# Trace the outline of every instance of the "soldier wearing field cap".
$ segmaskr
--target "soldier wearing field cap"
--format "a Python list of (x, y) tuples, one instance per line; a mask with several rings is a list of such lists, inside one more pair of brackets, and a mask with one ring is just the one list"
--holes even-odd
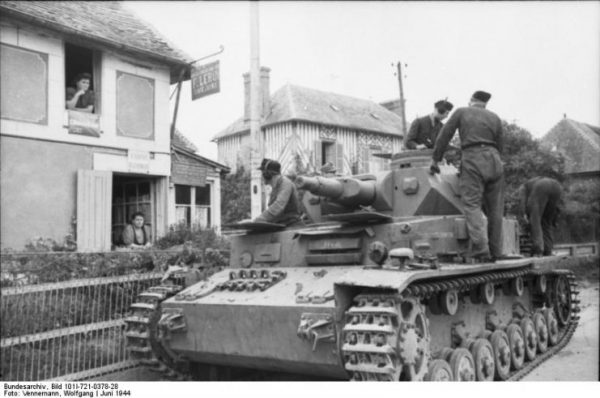
[(259, 169), (266, 184), (271, 185), (272, 189), (268, 203), (268, 208), (259, 216), (252, 221), (257, 222), (261, 222), (278, 223), (288, 225), (292, 224), (300, 219), (300, 208), (296, 185), (286, 177), (281, 175), (281, 165), (277, 161), (264, 158)]
[(433, 148), (437, 136), (443, 125), (442, 121), (447, 117), (449, 113), (453, 108), (453, 104), (445, 100), (440, 100), (435, 103), (433, 112), (426, 116), (415, 119), (411, 125), (405, 140), (405, 147), (408, 149), (418, 149)]
[[(485, 108), (492, 94), (482, 91), (476, 91), (472, 96), (467, 107), (458, 108), (439, 133), (435, 143), (432, 162), (430, 169), (432, 174), (439, 172), (438, 164), (458, 128), (460, 138), (462, 155), (459, 187), (464, 208), (468, 231), (471, 242), (471, 257), (477, 261), (493, 261), (502, 255), (502, 222), (504, 202), (504, 185), (503, 166), (500, 155), (502, 149), (503, 131), (501, 119), (494, 113)], [(487, 227), (484, 211), (487, 217)]]

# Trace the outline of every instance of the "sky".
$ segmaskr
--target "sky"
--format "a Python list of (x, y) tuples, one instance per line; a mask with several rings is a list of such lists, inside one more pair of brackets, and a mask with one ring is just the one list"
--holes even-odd
[[(435, 101), (447, 97), (456, 107), (465, 106), (474, 90), (485, 90), (493, 95), (487, 107), (507, 121), (516, 123), (540, 138), (565, 116), (600, 127), (600, 1), (579, 2), (261, 2), (259, 6), (260, 64), (271, 68), (270, 81), (271, 93), (288, 83), (380, 102), (400, 97), (394, 63), (402, 61), (407, 122), (431, 112)], [(216, 144), (209, 140), (243, 114), (243, 74), (250, 69), (249, 6), (247, 2), (138, 1), (126, 3), (138, 16), (155, 26), (171, 43), (196, 59), (218, 51), (221, 44), (225, 52), (198, 64), (220, 60), (221, 92), (192, 101), (189, 82), (183, 85), (177, 126), (198, 148), (201, 155), (217, 160)]]

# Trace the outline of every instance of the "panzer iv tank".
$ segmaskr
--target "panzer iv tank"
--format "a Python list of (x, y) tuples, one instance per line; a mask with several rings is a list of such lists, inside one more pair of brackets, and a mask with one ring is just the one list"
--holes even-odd
[(234, 367), (301, 374), (319, 378), (359, 380), (517, 380), (567, 343), (578, 323), (577, 286), (571, 271), (557, 269), (561, 257), (528, 258), (519, 255), (519, 230), (515, 219), (503, 219), (503, 251), (505, 258), (494, 263), (469, 263), (465, 257), (470, 245), (458, 187), (457, 169), (442, 165), (440, 175), (428, 174), (429, 151), (395, 154), (389, 171), (346, 178), (297, 177), (296, 184), (306, 191), (302, 201), (314, 223), (289, 228), (274, 224), (239, 224), (232, 226), (230, 267), (183, 288), (176, 276), (140, 295), (127, 321), (126, 337), (130, 353), (142, 362), (177, 377), (202, 378), (204, 368)]

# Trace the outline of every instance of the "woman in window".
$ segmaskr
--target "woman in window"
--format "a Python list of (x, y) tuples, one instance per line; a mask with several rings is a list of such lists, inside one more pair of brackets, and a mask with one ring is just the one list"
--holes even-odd
[(66, 91), (66, 107), (70, 110), (75, 110), (80, 112), (93, 113), (94, 109), (95, 97), (93, 90), (89, 90), (91, 79), (91, 75), (88, 73), (80, 73), (75, 77), (74, 82), (75, 88), (69, 86)]
[(131, 223), (127, 225), (123, 231), (122, 237), (124, 245), (129, 248), (146, 248), (151, 246), (150, 237), (150, 230), (145, 224), (145, 218), (143, 212), (135, 212), (131, 218)]

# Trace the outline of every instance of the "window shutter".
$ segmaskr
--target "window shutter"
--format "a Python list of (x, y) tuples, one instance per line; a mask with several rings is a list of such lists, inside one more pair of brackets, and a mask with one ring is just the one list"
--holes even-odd
[(108, 171), (78, 170), (77, 185), (77, 243), (78, 251), (109, 251), (111, 248), (111, 209), (112, 187), (112, 172)]
[(368, 146), (364, 146), (360, 148), (361, 154), (361, 173), (368, 173), (370, 168), (369, 167), (370, 153), (370, 149)]
[(313, 156), (315, 169), (318, 170), (323, 165), (322, 152), (322, 141), (320, 140), (316, 140), (314, 141), (313, 152)]
[(158, 178), (154, 184), (154, 197), (155, 209), (154, 235), (156, 239), (166, 235), (168, 224), (167, 219), (168, 205), (167, 201), (168, 195), (168, 177)]
[(337, 171), (337, 173), (341, 174), (345, 174), (344, 161), (344, 156), (343, 145), (340, 143), (336, 143), (335, 146), (335, 167)]

